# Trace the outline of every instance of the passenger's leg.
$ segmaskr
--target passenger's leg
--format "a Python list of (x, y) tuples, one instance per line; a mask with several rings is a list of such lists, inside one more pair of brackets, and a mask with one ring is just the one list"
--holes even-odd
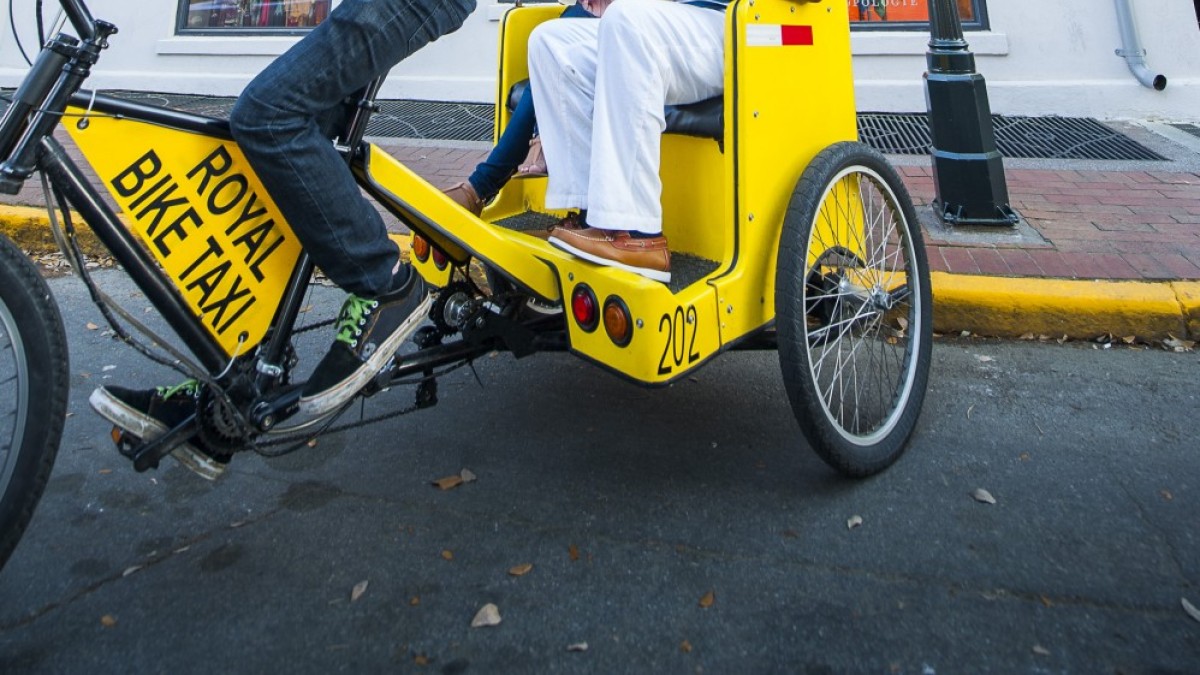
[(530, 35), (529, 56), (531, 88), (538, 115), (538, 126), (549, 174), (545, 205), (552, 209), (586, 209), (588, 204), (587, 181), (591, 151), (591, 125), (596, 64), (597, 36), (602, 21), (551, 21), (538, 26)]
[[(536, 122), (534, 102), (531, 91), (527, 90), (518, 103), (497, 143), (486, 159), (477, 166), (466, 182), (467, 186), (460, 184), (448, 189), (447, 193), (461, 205), (478, 214), (484, 203), (494, 197), (503, 187), (530, 152), (530, 141), (535, 136)], [(567, 6), (559, 18), (595, 18), (580, 5)]]
[(621, 0), (608, 7), (601, 24), (591, 145), (588, 224), (594, 227), (656, 234), (662, 231), (660, 160), (661, 136), (665, 128), (664, 105), (696, 102), (720, 94), (724, 83), (724, 13), (708, 9), (653, 0)]
[(596, 78), (588, 190), (588, 228), (580, 230), (555, 229), (549, 243), (591, 262), (627, 270), (658, 281), (670, 282), (670, 256), (662, 230), (661, 179), (659, 175), (661, 134), (665, 128), (663, 105), (700, 101), (720, 93), (723, 86), (724, 14), (718, 11), (652, 0), (622, 0), (608, 7), (601, 21), (598, 46), (600, 56)]

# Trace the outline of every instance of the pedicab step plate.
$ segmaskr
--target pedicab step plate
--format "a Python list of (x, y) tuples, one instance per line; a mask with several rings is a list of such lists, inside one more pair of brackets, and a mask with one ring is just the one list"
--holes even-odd
[[(719, 267), (719, 262), (684, 253), (671, 252), (671, 281), (668, 285), (672, 292), (678, 292), (700, 279), (710, 274)], [(496, 221), (494, 225), (518, 232), (544, 231), (560, 219), (544, 213), (529, 211), (518, 215)]]

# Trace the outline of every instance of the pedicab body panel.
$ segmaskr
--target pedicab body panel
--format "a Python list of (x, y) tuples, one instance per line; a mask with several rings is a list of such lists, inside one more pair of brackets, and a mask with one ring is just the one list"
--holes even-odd
[(101, 115), (88, 116), (84, 109), (68, 108), (70, 119), (86, 120), (86, 124), (67, 122), (65, 127), (125, 215), (124, 224), (135, 233), (171, 280), (189, 309), (229, 357), (249, 351), (259, 344), (269, 329), (301, 252), (301, 245), (234, 141), (125, 118)]
[[(448, 237), (458, 247), (543, 298), (566, 304), (570, 350), (579, 355), (644, 384), (665, 384), (686, 374), (723, 350), (771, 323), (774, 317), (774, 280), (780, 230), (793, 188), (812, 157), (832, 143), (856, 139), (848, 14), (834, 3), (781, 0), (737, 0), (726, 13), (724, 123), (720, 140), (667, 133), (662, 136), (663, 227), (676, 263), (688, 257), (702, 261), (703, 273), (668, 286), (625, 272), (592, 264), (563, 253), (540, 238), (496, 224), (529, 212), (559, 217), (566, 214), (544, 208), (545, 179), (510, 181), (477, 220), (445, 198), (418, 189), (394, 190), (430, 219), (435, 238)], [(512, 86), (528, 78), (527, 45), (531, 30), (562, 13), (558, 7), (515, 7), (502, 18), (495, 120), (497, 140), (510, 116), (508, 100)], [(602, 327), (589, 329), (572, 319), (569, 305), (573, 291), (581, 285), (590, 289), (598, 303), (618, 297), (628, 309), (634, 332), (626, 345), (611, 340)], [(408, 170), (374, 154), (369, 165), (372, 181), (387, 185)], [(431, 284), (445, 283), (446, 273), (430, 260), (413, 262)], [(412, 174), (405, 182), (421, 181)]]

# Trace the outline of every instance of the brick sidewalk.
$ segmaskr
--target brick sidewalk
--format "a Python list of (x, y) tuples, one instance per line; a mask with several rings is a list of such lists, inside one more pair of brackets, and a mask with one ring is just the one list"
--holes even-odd
[[(989, 246), (956, 244), (927, 232), (931, 268), (952, 273), (1063, 278), (1153, 280), (1200, 279), (1200, 177), (1193, 173), (1089, 171), (1074, 170), (1056, 171), (1013, 169), (1005, 171), (1012, 205), (1047, 242), (1043, 244), (993, 245)], [(935, 191), (929, 167), (901, 167), (901, 171), (916, 203), (924, 206), (930, 204)]]
[[(1007, 243), (961, 242), (927, 227), (926, 234), (931, 269), (959, 274), (1073, 279), (1166, 280), (1200, 280), (1200, 174), (1182, 172), (1007, 169), (1006, 174), (1012, 205), (1042, 240)], [(438, 188), (445, 188), (465, 178), (488, 151), (477, 144), (461, 147), (408, 143), (389, 139), (379, 145)], [(916, 165), (898, 167), (918, 207), (927, 207), (935, 195), (930, 167)], [(0, 196), (0, 203), (31, 205), (43, 204), (39, 180), (30, 180), (19, 196)], [(400, 227), (390, 215), (384, 214), (390, 228)]]

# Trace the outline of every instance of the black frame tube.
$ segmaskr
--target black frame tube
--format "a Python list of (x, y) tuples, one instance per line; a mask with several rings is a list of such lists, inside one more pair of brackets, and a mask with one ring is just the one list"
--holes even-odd
[(94, 39), (97, 34), (94, 18), (82, 0), (60, 0), (61, 5), (69, 20), (82, 40), (87, 41)]

